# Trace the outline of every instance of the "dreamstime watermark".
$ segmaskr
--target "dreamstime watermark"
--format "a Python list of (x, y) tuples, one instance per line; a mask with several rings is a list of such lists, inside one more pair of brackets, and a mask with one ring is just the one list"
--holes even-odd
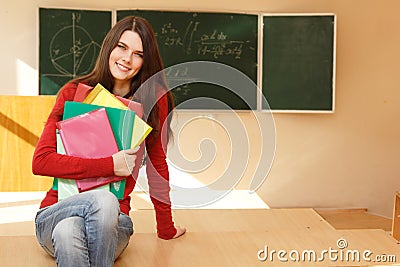
[[(195, 207), (208, 205), (227, 195), (239, 183), (249, 166), (250, 161), (255, 168), (253, 176), (248, 188), (250, 193), (255, 192), (264, 182), (271, 168), (275, 152), (275, 123), (267, 102), (254, 82), (242, 72), (225, 64), (208, 61), (194, 61), (179, 64), (169, 67), (152, 76), (138, 88), (135, 94), (142, 95), (166, 81), (170, 90), (194, 83), (199, 83), (217, 85), (215, 91), (222, 87), (237, 96), (249, 109), (246, 113), (254, 119), (256, 126), (251, 128), (251, 133), (241, 118), (239, 113), (222, 101), (209, 97), (194, 97), (179, 104), (188, 107), (213, 107), (214, 111), (196, 112), (188, 121), (184, 122), (182, 128), (175, 131), (179, 135), (183, 128), (199, 119), (206, 120), (224, 130), (229, 139), (231, 149), (226, 167), (222, 175), (213, 178), (211, 183), (194, 188), (176, 184), (171, 180), (170, 184), (164, 186), (170, 186), (173, 205), (177, 207)], [(200, 159), (193, 161), (184, 157), (180, 150), (173, 157), (169, 157), (169, 164), (186, 173), (199, 173), (210, 167), (217, 154), (217, 143), (209, 138), (201, 141), (198, 148), (201, 155)], [(253, 152), (250, 156), (250, 140), (258, 138), (259, 154)], [(166, 201), (164, 194), (157, 195), (157, 190), (153, 190), (152, 196), (160, 201)], [(160, 177), (158, 181), (150, 181), (159, 188), (164, 187), (161, 183), (169, 183)], [(223, 110), (224, 116), (213, 115), (220, 112), (214, 110)], [(156, 104), (157, 98), (150, 108), (146, 107), (149, 111)], [(263, 110), (257, 110), (257, 103)], [(138, 184), (143, 189), (147, 186)], [(260, 95), (257, 100), (256, 91)], [(175, 145), (179, 147), (179, 141)], [(152, 163), (148, 160), (147, 165)]]
[(270, 249), (266, 244), (263, 249), (262, 249), (257, 252), (257, 256), (258, 260), (264, 262), (268, 260), (270, 262), (276, 261), (285, 262), (322, 262), (326, 260), (333, 262), (359, 262), (390, 263), (396, 263), (396, 255), (380, 254), (375, 255), (371, 250), (364, 250), (362, 251), (354, 249), (354, 250), (347, 249), (348, 244), (347, 239), (341, 238), (336, 241), (336, 248), (328, 247), (330, 248), (319, 251), (313, 250), (303, 250), (299, 251), (294, 249), (289, 251), (285, 250), (280, 250)]

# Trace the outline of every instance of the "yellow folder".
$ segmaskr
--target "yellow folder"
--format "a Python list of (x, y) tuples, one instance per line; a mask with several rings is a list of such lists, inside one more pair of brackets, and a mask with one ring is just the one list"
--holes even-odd
[[(97, 84), (83, 101), (85, 103), (102, 106), (109, 107), (117, 108), (126, 110), (130, 109), (111, 93), (100, 84)], [(144, 141), (148, 134), (152, 131), (152, 127), (151, 127), (137, 115), (135, 115), (131, 144), (131, 148), (138, 146)]]
[(92, 104), (101, 106), (117, 108), (127, 110), (129, 109), (111, 93), (100, 84), (97, 84), (87, 96), (83, 101), (83, 103)]

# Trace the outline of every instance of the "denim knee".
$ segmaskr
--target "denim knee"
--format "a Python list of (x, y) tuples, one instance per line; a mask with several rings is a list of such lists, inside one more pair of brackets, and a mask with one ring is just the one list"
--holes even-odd
[(88, 200), (90, 200), (90, 213), (97, 214), (96, 218), (98, 218), (104, 226), (110, 223), (112, 227), (116, 226), (118, 221), (119, 211), (119, 203), (115, 195), (108, 191), (102, 190), (94, 190), (88, 192)]
[(94, 205), (98, 204), (101, 208), (115, 210), (119, 210), (119, 204), (118, 200), (115, 196), (115, 195), (108, 191), (104, 190), (95, 190), (91, 191), (86, 192), (91, 195), (93, 197), (93, 201), (92, 205)]
[(53, 246), (54, 246), (56, 250), (56, 246), (68, 247), (74, 243), (74, 240), (85, 239), (85, 235), (84, 222), (83, 218), (79, 217), (70, 217), (65, 219), (64, 219), (57, 224), (54, 229), (52, 235)]

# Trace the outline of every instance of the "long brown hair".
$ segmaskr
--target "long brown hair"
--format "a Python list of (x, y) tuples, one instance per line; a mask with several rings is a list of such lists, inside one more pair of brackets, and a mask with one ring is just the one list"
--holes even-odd
[[(98, 82), (110, 91), (114, 88), (114, 79), (109, 68), (109, 58), (112, 51), (117, 45), (122, 34), (126, 31), (132, 31), (138, 33), (142, 41), (143, 47), (143, 64), (140, 71), (132, 78), (130, 92), (123, 97), (127, 98), (132, 98), (136, 101), (142, 103), (144, 110), (144, 118), (153, 129), (152, 134), (155, 138), (159, 133), (161, 127), (158, 116), (158, 105), (156, 105), (157, 100), (156, 88), (160, 87), (164, 89), (168, 99), (168, 113), (171, 113), (174, 108), (174, 103), (172, 94), (168, 87), (163, 70), (164, 68), (153, 29), (147, 20), (143, 18), (134, 16), (128, 16), (117, 22), (107, 34), (103, 42), (94, 68), (91, 73), (73, 80), (72, 82), (82, 82), (94, 87)], [(167, 142), (172, 134), (170, 126), (172, 116), (168, 116), (167, 123)], [(142, 88), (138, 90), (140, 86), (156, 73), (155, 78), (146, 83), (146, 88)]]

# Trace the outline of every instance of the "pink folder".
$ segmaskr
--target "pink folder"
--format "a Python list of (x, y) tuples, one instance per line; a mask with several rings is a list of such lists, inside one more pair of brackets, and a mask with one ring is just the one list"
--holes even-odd
[[(105, 108), (101, 108), (88, 113), (87, 113), (65, 120), (57, 122), (57, 126), (67, 155), (85, 158), (99, 158), (108, 157), (119, 151), (107, 115)], [(124, 177), (115, 176), (110, 177), (99, 177), (76, 180), (78, 188), (80, 192), (86, 191), (112, 182), (121, 180)]]
[(78, 102), (82, 102), (87, 96), (90, 92), (93, 87), (90, 86), (82, 83), (78, 83), (78, 84), (75, 95), (73, 101)]
[(135, 111), (136, 115), (138, 115), (141, 119), (143, 116), (144, 112), (142, 104), (125, 98), (118, 96), (116, 96), (118, 100), (119, 100), (127, 106), (130, 110)]

